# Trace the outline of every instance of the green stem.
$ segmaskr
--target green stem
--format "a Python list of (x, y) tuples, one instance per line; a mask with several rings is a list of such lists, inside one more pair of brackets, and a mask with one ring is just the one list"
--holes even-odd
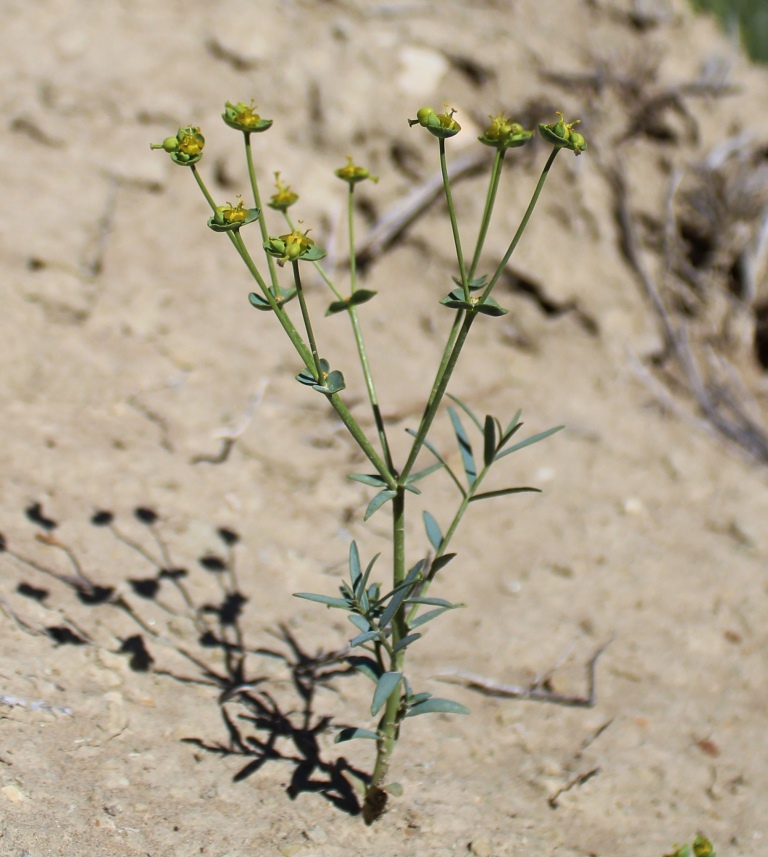
[(215, 213), (217, 208), (216, 204), (209, 192), (198, 171), (195, 164), (191, 164), (190, 169), (199, 187), (209, 204), (213, 212)]
[(447, 360), (442, 364), (437, 376), (434, 388), (427, 405), (405, 466), (400, 474), (399, 483), (404, 484), (415, 462), (422, 447), (446, 390), (452, 374), (473, 322), (477, 315), (476, 311), (468, 311), (464, 317), (454, 345)]
[(470, 284), (474, 277), (479, 263), (490, 222), (501, 175), (505, 150), (497, 149), (494, 159), (485, 206), (480, 228), (479, 234), (468, 277)]
[(238, 252), (254, 278), (258, 283), (264, 295), (282, 326), (301, 358), (305, 366), (309, 366), (312, 360), (312, 355), (282, 306), (278, 303), (262, 277), (246, 248), (239, 231), (227, 232)]
[[(388, 773), (397, 742), (401, 715), (401, 688), (390, 695), (385, 705), (384, 712), (378, 724), (377, 754), (374, 769), (366, 793), (363, 809), (364, 820), (369, 825), (383, 813), (387, 798), (384, 788), (387, 784)], [(393, 504), (393, 588), (402, 583), (405, 577), (405, 490), (399, 486)], [(392, 621), (392, 648), (408, 632), (405, 620), (405, 605), (401, 605)], [(389, 671), (403, 673), (405, 650), (390, 654)]]
[(354, 229), (354, 184), (349, 182), (348, 205), (348, 230), (350, 251), (349, 252), (350, 280), (350, 286), (351, 294), (354, 294), (356, 289), (356, 259)]
[(440, 165), (448, 210), (450, 219), (459, 267), (461, 282), (465, 301), (469, 302), (470, 298), (467, 275), (455, 211), (447, 169), (445, 150), (445, 140), (439, 137)]
[[(320, 262), (313, 262), (312, 264), (338, 300), (344, 300), (343, 296), (332, 281)], [(287, 224), (291, 231), (295, 231), (295, 227), (293, 222), (287, 211), (283, 211), (284, 215)]]
[(327, 396), (330, 403), (361, 449), (385, 482), (390, 490), (397, 490), (397, 481), (392, 472), (365, 435), (359, 425), (337, 393)]
[(319, 385), (324, 385), (323, 373), (309, 314), (300, 277), (298, 261), (293, 261), (292, 264), (294, 280), (298, 296), (305, 328), (310, 345), (317, 380)]
[(527, 226), (554, 160), (561, 148), (554, 147), (541, 174), (533, 195), (523, 218), (501, 262), (484, 290), (480, 303), (484, 302), (490, 294), (506, 266)]
[[(250, 132), (243, 132), (247, 164), (250, 182), (256, 208), (259, 210), (259, 221), (262, 239), (262, 243), (267, 243), (269, 236), (266, 221), (261, 201), (253, 159), (250, 136)], [(278, 283), (275, 259), (268, 253), (266, 255), (270, 273), (271, 284), (277, 293)]]

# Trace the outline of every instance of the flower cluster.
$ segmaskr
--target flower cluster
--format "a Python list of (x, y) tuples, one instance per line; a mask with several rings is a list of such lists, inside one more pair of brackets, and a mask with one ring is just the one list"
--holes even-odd
[(366, 168), (356, 165), (351, 156), (347, 156), (347, 163), (345, 166), (335, 170), (335, 175), (339, 178), (347, 182), (350, 186), (362, 181), (369, 179), (375, 183), (378, 182), (378, 176), (372, 176)]
[(285, 211), (296, 202), (298, 201), (299, 197), (295, 192), (291, 191), (291, 186), (280, 181), (280, 173), (275, 171), (275, 185), (277, 189), (276, 193), (272, 195), (268, 204), (270, 208), (280, 211)]
[(278, 265), (283, 266), (287, 261), (294, 262), (301, 260), (312, 261), (317, 261), (325, 256), (325, 252), (315, 244), (313, 240), (307, 236), (308, 230), (302, 232), (295, 230), (290, 233), (276, 238), (270, 238), (264, 245), (265, 252), (278, 259)]
[(445, 103), (446, 112), (441, 114), (436, 113), (431, 107), (424, 107), (418, 110), (417, 114), (417, 118), (413, 120), (409, 119), (407, 123), (411, 126), (418, 124), (424, 127), (434, 135), (440, 139), (446, 139), (455, 135), (461, 130), (461, 126), (452, 118), (456, 111)]
[(240, 102), (234, 104), (226, 101), (225, 110), (221, 117), (227, 125), (246, 134), (262, 132), (268, 129), (273, 124), (272, 120), (263, 119), (256, 111), (256, 106), (252, 101), (250, 105)]
[(522, 146), (532, 138), (533, 132), (525, 130), (519, 123), (514, 122), (500, 114), (494, 116), (488, 115), (492, 122), (478, 139), (486, 145), (494, 147), (503, 151), (507, 149)]

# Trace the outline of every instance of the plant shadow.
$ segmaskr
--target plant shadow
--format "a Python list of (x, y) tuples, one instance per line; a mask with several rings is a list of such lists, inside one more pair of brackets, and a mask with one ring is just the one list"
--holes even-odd
[[(35, 579), (18, 581), (14, 595), (30, 599), (47, 608), (55, 619), (51, 624), (30, 622), (3, 597), (0, 607), (24, 633), (48, 636), (56, 646), (68, 645), (102, 647), (127, 657), (130, 668), (138, 672), (153, 672), (179, 682), (208, 686), (218, 690), (217, 703), (227, 736), (224, 741), (192, 736), (181, 741), (222, 757), (241, 757), (247, 761), (232, 778), (237, 783), (254, 775), (270, 762), (289, 763), (293, 771), (286, 792), (292, 800), (302, 793), (319, 794), (339, 810), (356, 816), (362, 809), (352, 781), (367, 782), (367, 774), (351, 766), (343, 756), (333, 760), (324, 757), (318, 737), (331, 729), (332, 717), (315, 714), (316, 691), (335, 679), (356, 673), (355, 660), (347, 649), (310, 655), (284, 624), (272, 634), (279, 644), (274, 648), (258, 648), (248, 644), (242, 625), (243, 608), (248, 601), (239, 584), (235, 560), (239, 535), (228, 527), (215, 530), (222, 550), (197, 557), (197, 565), (215, 579), (219, 593), (216, 599), (198, 605), (192, 598), (188, 568), (175, 562), (162, 531), (164, 522), (151, 507), (135, 507), (131, 523), (141, 525), (143, 537), (130, 536), (111, 511), (99, 510), (89, 520), (93, 526), (106, 529), (132, 555), (137, 567), (149, 565), (153, 573), (126, 579), (122, 586), (97, 583), (75, 552), (54, 534), (59, 523), (45, 515), (39, 502), (25, 509), (26, 518), (36, 528), (35, 541), (56, 552), (68, 567), (62, 572), (60, 561), (41, 561), (14, 548), (0, 533), (0, 552), (19, 570), (34, 573)], [(48, 606), (52, 592), (37, 583), (46, 577), (66, 586), (84, 608), (114, 609), (128, 617), (136, 632), (121, 637), (114, 632), (117, 648), (101, 645), (87, 629), (58, 606)], [(288, 705), (277, 701), (268, 677), (251, 669), (251, 660), (278, 659), (290, 672), (291, 697)], [(191, 623), (197, 644), (193, 647), (158, 631), (158, 622), (147, 615), (149, 608), (172, 622)], [(195, 669), (191, 675), (157, 666), (156, 653), (169, 648)]]

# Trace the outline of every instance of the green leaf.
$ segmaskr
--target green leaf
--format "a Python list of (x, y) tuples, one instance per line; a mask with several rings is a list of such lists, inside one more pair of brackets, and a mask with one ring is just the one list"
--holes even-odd
[(429, 580), (433, 579), (435, 575), (453, 559), (456, 557), (457, 553), (447, 553), (433, 560), (429, 572)]
[(377, 553), (369, 563), (362, 577), (358, 582), (358, 584), (355, 588), (355, 595), (359, 600), (365, 592), (365, 589), (369, 576), (374, 565), (381, 554)]
[(353, 293), (349, 299), (349, 304), (353, 306), (359, 306), (371, 300), (377, 293), (375, 290), (359, 289)]
[(386, 703), (390, 696), (397, 691), (403, 678), (401, 672), (392, 672), (388, 671), (383, 674), (379, 680), (373, 696), (371, 707), (371, 713), (374, 717)]
[[(434, 446), (432, 443), (425, 439), (423, 442), (424, 446), (434, 455), (447, 471), (458, 488), (462, 495), (462, 497), (466, 497), (466, 492), (463, 486), (452, 469), (444, 458)], [(417, 437), (417, 432), (411, 429), (406, 429), (406, 432), (413, 437)]]
[(478, 494), (470, 498), (470, 502), (508, 495), (523, 493), (541, 493), (541, 489), (530, 487), (518, 487), (516, 488), (510, 488), (491, 491)]
[(439, 607), (417, 617), (409, 623), (409, 630), (412, 630), (425, 624), (450, 609), (454, 609), (461, 605), (452, 605), (448, 607)]
[(346, 659), (349, 664), (357, 671), (369, 678), (376, 685), (381, 676), (382, 671), (378, 664), (373, 658), (361, 656), (351, 656)]
[(496, 450), (496, 422), (492, 416), (487, 415), (485, 420), (484, 433), (484, 463), (487, 468), (493, 462)]
[(376, 494), (367, 507), (364, 516), (364, 521), (366, 521), (385, 503), (392, 499), (396, 496), (396, 491), (387, 489)]
[(312, 245), (300, 255), (300, 259), (304, 261), (318, 261), (325, 257), (326, 253), (323, 249), (316, 245)]
[(412, 483), (422, 479), (434, 472), (446, 466), (444, 462), (438, 462), (438, 463), (412, 474), (408, 478), (408, 483)]
[(417, 562), (409, 571), (405, 579), (399, 584), (389, 593), (381, 599), (382, 603), (389, 599), (389, 602), (379, 618), (379, 627), (383, 629), (391, 620), (404, 600), (413, 592), (416, 586), (422, 582), (421, 572), (424, 565), (424, 559)]
[(505, 450), (496, 456), (497, 461), (498, 460), (507, 455), (517, 451), (542, 440), (563, 429), (565, 427), (561, 425), (550, 429), (533, 436)]
[(507, 437), (512, 430), (520, 425), (519, 420), (522, 414), (522, 409), (518, 410), (513, 418), (505, 430), (503, 434), (504, 437)]
[(306, 593), (293, 593), (293, 596), (299, 598), (323, 604), (329, 607), (338, 608), (347, 610), (352, 609), (346, 600), (318, 594)]
[(327, 375), (324, 384), (315, 384), (312, 388), (327, 395), (331, 395), (339, 392), (345, 389), (345, 381), (342, 373), (338, 370), (334, 370)]
[(387, 485), (382, 477), (377, 474), (363, 474), (353, 473), (351, 474), (347, 474), (347, 478), (353, 481), (374, 487), (381, 488)]
[(469, 407), (469, 406), (453, 394), (448, 393), (445, 395), (458, 405), (467, 415), (481, 432), (483, 431), (483, 427), (478, 417)]
[(524, 423), (519, 422), (507, 430), (504, 434), (500, 435), (500, 439), (497, 448), (497, 458), (499, 457), (498, 453), (519, 430), (523, 427)]
[(415, 634), (410, 634), (400, 639), (397, 644), (393, 648), (393, 652), (398, 652), (403, 650), (407, 648), (410, 644), (414, 642), (422, 636), (419, 632)]
[(355, 588), (362, 574), (358, 548), (355, 540), (351, 541), (349, 553), (349, 566), (351, 583), (353, 588)]
[(429, 713), (444, 713), (465, 714), (469, 714), (469, 709), (460, 704), (450, 700), (439, 698), (431, 698), (412, 707), (406, 716), (411, 717)]
[(410, 484), (410, 479), (404, 486), (405, 490), (406, 490), (417, 495), (421, 494), (421, 489), (414, 485)]
[(443, 535), (437, 522), (433, 516), (428, 512), (424, 510), (423, 515), (425, 525), (426, 533), (430, 542), (435, 550), (438, 550), (443, 539)]
[(477, 306), (477, 312), (480, 314), (487, 315), (493, 317), (499, 317), (507, 314), (509, 310), (502, 307), (492, 296), (488, 296), (483, 303)]
[(365, 633), (372, 629), (371, 623), (368, 619), (361, 615), (356, 613), (353, 613), (348, 616), (349, 621), (358, 628), (361, 632)]
[(395, 797), (401, 797), (403, 793), (403, 788), (401, 784), (396, 782), (386, 784), (381, 789), (386, 792)]
[(454, 409), (449, 407), (448, 411), (457, 439), (463, 462), (465, 472), (470, 488), (474, 483), (477, 476), (477, 471), (470, 442), (458, 415)]
[(331, 303), (326, 310), (325, 315), (326, 317), (342, 312), (346, 311), (349, 307), (349, 300), (339, 300)]
[[(487, 275), (483, 275), (470, 281), (468, 284), (470, 291), (475, 291), (485, 287), (487, 280)], [(462, 283), (460, 278), (454, 276), (452, 279), (457, 286), (461, 287)]]
[(372, 640), (375, 638), (379, 638), (379, 631), (375, 630), (372, 630), (359, 635), (351, 640), (350, 640), (349, 644), (351, 648), (354, 648)]
[(428, 699), (432, 698), (432, 694), (427, 692), (422, 692), (414, 695), (408, 696), (406, 703), (410, 708)]
[(456, 608), (466, 606), (462, 604), (455, 604), (444, 599), (429, 597), (416, 596), (406, 599), (407, 603), (443, 607), (447, 609)]
[(340, 743), (357, 739), (363, 739), (378, 740), (379, 737), (377, 733), (370, 730), (359, 728), (350, 728), (341, 729), (336, 735), (334, 739), (334, 743)]

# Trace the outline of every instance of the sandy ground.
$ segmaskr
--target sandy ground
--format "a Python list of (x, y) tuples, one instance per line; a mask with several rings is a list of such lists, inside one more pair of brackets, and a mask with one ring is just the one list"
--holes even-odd
[[(684, 4), (604, 2), (513, 0), (474, 2), (262, 2), (7, 0), (0, 34), (3, 118), (0, 351), (0, 526), (9, 550), (0, 555), (0, 852), (8, 857), (170, 855), (502, 855), (659, 855), (703, 830), (728, 857), (763, 854), (768, 838), (767, 471), (663, 407), (638, 378), (635, 366), (661, 347), (657, 323), (620, 248), (613, 198), (600, 166), (620, 152), (640, 219), (660, 221), (670, 172), (696, 163), (725, 136), (746, 130), (767, 144), (768, 72), (747, 66), (707, 20), (694, 20)], [(360, 189), (359, 233), (437, 168), (435, 141), (405, 122), (423, 104), (453, 103), (464, 126), (451, 157), (473, 150), (473, 128), (500, 110), (552, 122), (555, 108), (581, 118), (592, 149), (580, 159), (562, 154), (511, 268), (539, 297), (502, 283), (498, 296), (511, 315), (479, 324), (451, 388), (475, 407), (507, 419), (521, 406), (531, 433), (564, 422), (565, 432), (500, 464), (494, 485), (536, 484), (544, 494), (483, 503), (469, 515), (437, 594), (468, 604), (435, 624), (411, 658), (413, 683), (468, 704), (471, 716), (415, 718), (404, 729), (395, 767), (405, 793), (375, 827), (364, 827), (340, 764), (371, 770), (366, 742), (336, 746), (320, 721), (370, 726), (368, 680), (344, 675), (319, 685), (305, 714), (287, 661), (253, 653), (245, 676), (275, 703), (271, 715), (228, 702), (229, 732), (212, 678), (227, 671), (221, 647), (204, 648), (170, 579), (154, 600), (140, 594), (160, 566), (189, 568), (186, 593), (196, 608), (219, 604), (228, 576), (210, 557), (233, 565), (246, 602), (241, 622), (248, 646), (290, 653), (281, 624), (306, 654), (337, 649), (350, 637), (348, 623), (290, 593), (335, 590), (353, 537), (366, 558), (387, 547), (386, 515), (361, 523), (369, 493), (343, 476), (365, 465), (320, 397), (292, 382), (298, 363), (272, 317), (248, 308), (249, 280), (225, 239), (205, 229), (206, 207), (189, 174), (147, 146), (191, 121), (209, 140), (201, 168), (217, 198), (230, 199), (246, 185), (240, 137), (219, 121), (224, 101), (253, 98), (275, 127), (254, 141), (263, 190), (278, 169), (302, 196), (299, 215), (336, 259), (342, 246), (343, 189), (331, 173), (349, 152), (382, 178)], [(380, 294), (361, 311), (384, 408), (400, 458), (430, 383), (451, 315), (437, 304), (455, 268), (445, 211), (437, 204), (367, 270), (365, 285)], [(634, 105), (614, 87), (575, 87), (562, 77), (605, 70), (634, 81), (641, 96), (726, 66), (737, 89), (727, 97), (684, 97), (694, 125), (676, 110), (664, 115), (672, 133), (626, 135)], [(574, 708), (491, 698), (435, 680), (448, 669), (524, 685), (568, 656), (550, 680), (559, 693), (584, 693), (586, 661), (611, 638), (597, 668), (597, 705)], [(547, 154), (539, 144), (510, 156), (488, 245), (488, 266), (503, 252)], [(345, 319), (319, 320), (317, 333), (334, 365), (354, 365)], [(481, 214), (486, 179), (471, 176), (455, 187), (461, 221), (471, 235)], [(103, 603), (89, 603), (55, 575), (73, 575), (72, 558), (97, 585), (116, 589)], [(424, 494), (426, 507), (444, 522), (455, 502), (448, 480), (435, 476)], [(120, 647), (140, 633), (154, 660), (152, 670), (135, 670)], [(759, 402), (765, 402), (766, 378), (747, 353), (741, 361)], [(350, 367), (348, 399), (360, 420), (368, 421), (360, 379)], [(425, 550), (418, 499), (411, 508), (410, 555)], [(214, 464), (223, 433), (243, 430), (226, 461)], [(452, 449), (447, 417), (435, 424), (434, 441)], [(320, 317), (328, 297), (311, 281), (310, 298)], [(98, 509), (115, 513), (111, 527), (90, 523)], [(152, 526), (136, 519), (136, 507), (159, 513)], [(241, 536), (234, 546), (222, 541), (221, 527)], [(146, 629), (113, 603), (118, 596)]]

